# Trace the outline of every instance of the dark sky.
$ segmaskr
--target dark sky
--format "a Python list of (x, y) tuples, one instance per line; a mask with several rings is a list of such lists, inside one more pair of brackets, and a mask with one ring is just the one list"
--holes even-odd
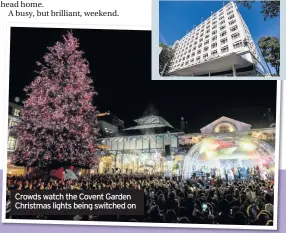
[[(99, 94), (95, 100), (96, 105), (100, 111), (110, 110), (114, 114), (124, 121), (126, 126), (134, 126), (133, 120), (141, 116), (148, 105), (152, 103), (161, 115), (175, 127), (179, 127), (180, 119), (182, 115), (188, 122), (192, 132), (198, 132), (200, 128), (222, 116), (227, 116), (251, 124), (255, 127), (260, 121), (262, 112), (270, 108), (276, 113), (276, 81), (151, 81), (151, 31), (138, 31), (73, 29), (74, 35), (79, 38), (81, 48), (90, 64), (91, 73), (95, 81), (95, 89)], [(35, 78), (36, 61), (41, 60), (46, 51), (46, 47), (53, 46), (55, 42), (62, 39), (62, 35), (68, 31), (66, 29), (30, 28), (11, 28), (11, 37), (10, 84), (9, 90), (10, 98), (18, 96), (23, 100), (26, 96), (22, 89)]]

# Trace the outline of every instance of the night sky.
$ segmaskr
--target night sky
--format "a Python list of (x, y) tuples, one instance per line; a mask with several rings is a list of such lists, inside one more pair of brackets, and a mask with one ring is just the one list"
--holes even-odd
[[(80, 39), (80, 48), (85, 52), (85, 56), (90, 65), (91, 74), (95, 82), (95, 88), (99, 95), (95, 98), (95, 104), (100, 111), (109, 111), (124, 121), (127, 127), (135, 125), (133, 121), (141, 116), (148, 105), (153, 104), (160, 115), (168, 121), (175, 127), (179, 127), (182, 115), (187, 120), (192, 132), (199, 132), (199, 129), (220, 117), (225, 116), (257, 126), (260, 121), (262, 112), (266, 112), (269, 107), (276, 113), (276, 81), (151, 81), (151, 31), (129, 31), (117, 30), (73, 29), (74, 35)], [(18, 95), (22, 100), (26, 99), (23, 88), (31, 82), (36, 76), (36, 61), (41, 61), (49, 46), (53, 46), (55, 42), (62, 39), (62, 35), (66, 33), (69, 29), (29, 28), (11, 28), (10, 77), (9, 94), (12, 101)]]

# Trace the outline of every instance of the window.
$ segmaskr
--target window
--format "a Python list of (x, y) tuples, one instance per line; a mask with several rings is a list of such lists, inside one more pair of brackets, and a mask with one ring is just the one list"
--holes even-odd
[(226, 42), (227, 44), (227, 38), (225, 38), (221, 40), (221, 45), (225, 44)]
[(185, 57), (183, 57), (183, 62), (185, 59)]
[(202, 42), (203, 40), (203, 38), (202, 38), (198, 41)]
[(212, 56), (217, 55), (217, 50), (215, 50), (211, 52), (211, 54)]
[(203, 58), (207, 58), (208, 57), (208, 53), (207, 53), (203, 55)]
[(216, 29), (216, 25), (215, 24), (212, 28), (212, 30), (215, 30)]
[(190, 55), (187, 55), (187, 59), (191, 58), (190, 57)]
[(194, 45), (193, 50), (196, 50), (196, 46), (195, 47)]
[(232, 32), (236, 31), (238, 28), (236, 24), (235, 26), (231, 27), (230, 30)]
[(217, 23), (217, 21), (213, 21), (213, 25)]
[(191, 51), (191, 49), (189, 49), (188, 52), (189, 54)]
[(197, 43), (197, 41), (195, 41), (194, 44), (195, 46)]
[(209, 28), (206, 32), (207, 33), (211, 32), (210, 31)]
[(221, 26), (220, 29), (221, 31), (225, 29), (227, 27), (225, 26)]
[(226, 46), (222, 48), (221, 51), (223, 53), (225, 53), (229, 51), (228, 46)]
[(239, 33), (235, 33), (231, 35), (232, 39), (234, 40), (240, 37), (240, 34)]
[(191, 56), (194, 57), (195, 55), (194, 51)]
[(233, 13), (232, 15), (227, 18), (230, 20), (234, 18), (234, 17)]
[(208, 47), (206, 47), (205, 46), (204, 51), (206, 51), (210, 48)]
[(209, 29), (210, 27), (210, 25), (209, 25), (205, 28)]
[(217, 43), (213, 43), (211, 46), (212, 48), (216, 48), (217, 47)]
[(185, 65), (188, 65), (189, 61), (187, 61), (186, 60)]
[(224, 18), (224, 16), (222, 16), (218, 19), (221, 20), (225, 19)]
[(225, 22), (225, 20), (224, 20), (220, 22), (220, 25), (223, 25)]
[(209, 40), (206, 40), (204, 44), (206, 45), (209, 44)]
[(242, 41), (239, 41), (234, 44), (233, 45), (234, 49), (236, 49), (242, 47), (243, 47), (243, 45)]
[(10, 123), (9, 127), (12, 127), (17, 125), (19, 123), (17, 121), (13, 120), (11, 120)]
[(200, 60), (200, 56), (196, 58), (197, 61)]
[(194, 62), (194, 58), (193, 57), (190, 61), (191, 63)]
[(221, 33), (220, 36), (222, 37), (226, 35), (226, 31), (225, 31)]
[(212, 34), (213, 35), (217, 34), (217, 31), (213, 31)]
[(16, 144), (16, 137), (10, 136), (9, 135), (8, 142), (8, 150), (15, 150)]
[(202, 47), (202, 43), (198, 45), (198, 48), (201, 48)]
[(204, 34), (203, 33), (199, 36), (202, 37), (203, 37)]
[(227, 15), (229, 15), (233, 13), (233, 11), (229, 11), (228, 13), (227, 11)]
[(200, 54), (201, 52), (201, 50), (199, 50), (198, 49), (197, 54)]
[(209, 38), (209, 34), (208, 33), (205, 37), (205, 39), (208, 39)]
[(236, 23), (236, 20), (233, 20), (229, 22), (229, 25), (234, 25), (232, 24)]
[(14, 108), (13, 113), (14, 116), (19, 116), (20, 112), (20, 109)]

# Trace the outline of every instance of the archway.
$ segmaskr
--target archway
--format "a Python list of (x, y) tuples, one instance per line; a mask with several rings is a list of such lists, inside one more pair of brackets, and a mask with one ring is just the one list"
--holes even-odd
[(232, 135), (233, 136), (225, 135), (218, 135), (220, 136), (205, 138), (200, 142), (196, 144), (190, 149), (185, 158), (183, 168), (183, 174), (182, 172), (183, 179), (187, 179), (192, 177), (195, 172), (199, 171), (202, 167), (208, 169), (215, 167), (219, 168), (223, 166), (242, 166), (247, 167), (256, 166), (263, 167), (269, 169), (274, 167), (274, 161), (275, 151), (273, 147), (264, 141), (256, 138), (246, 136)]

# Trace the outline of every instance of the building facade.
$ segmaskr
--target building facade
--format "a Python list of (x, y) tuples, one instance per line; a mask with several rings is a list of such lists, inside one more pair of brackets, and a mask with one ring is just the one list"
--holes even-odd
[[(165, 173), (172, 174), (189, 176), (194, 166), (193, 162), (197, 160), (196, 165), (198, 167), (200, 159), (204, 154), (200, 148), (207, 140), (226, 141), (232, 141), (238, 144), (234, 147), (238, 147), (241, 140), (249, 140), (253, 146), (250, 149), (252, 154), (259, 158), (266, 157), (272, 158), (274, 156), (275, 140), (275, 123), (268, 128), (252, 129), (251, 125), (226, 117), (222, 117), (204, 127), (197, 133), (184, 133), (179, 130), (174, 130), (172, 125), (163, 118), (159, 116), (152, 115), (135, 120), (138, 125), (122, 130), (121, 135), (98, 138), (96, 142), (104, 147), (108, 153), (104, 153), (99, 159), (99, 164), (88, 172), (100, 172), (98, 173), (112, 172), (116, 169), (123, 173), (137, 172), (144, 173)], [(8, 174), (25, 174), (25, 168), (13, 166), (10, 162), (9, 156), (17, 148), (17, 136), (9, 130), (8, 141)], [(9, 129), (19, 122), (19, 115), (21, 110), (21, 106), (13, 103), (9, 103)], [(227, 152), (230, 156), (235, 150), (229, 150)], [(155, 129), (161, 129), (164, 128), (165, 132), (159, 132)], [(211, 159), (208, 160), (212, 163)]]
[(8, 117), (8, 137), (7, 152), (8, 160), (7, 158), (8, 173), (15, 174), (23, 174), (25, 169), (20, 167), (13, 166), (10, 161), (10, 154), (15, 151), (16, 148), (18, 143), (18, 139), (16, 134), (10, 131), (11, 127), (15, 126), (19, 121), (19, 117), (22, 107), (19, 103), (15, 103), (9, 102)]
[(261, 63), (256, 47), (249, 30), (239, 11), (237, 6), (234, 2), (230, 2), (218, 11), (213, 14), (199, 25), (189, 32), (181, 39), (174, 43), (173, 48), (176, 51), (170, 68), (169, 75), (178, 76), (264, 76), (264, 69)]

